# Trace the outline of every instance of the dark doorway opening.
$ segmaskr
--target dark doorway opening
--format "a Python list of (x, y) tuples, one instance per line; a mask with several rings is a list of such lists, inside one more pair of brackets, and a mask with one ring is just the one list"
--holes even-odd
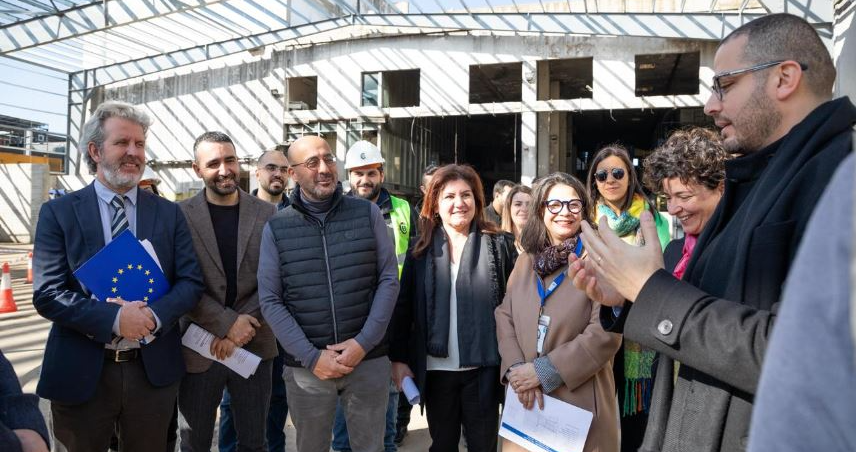
[(519, 184), (521, 173), (521, 153), (519, 141), (520, 131), (520, 114), (500, 114), (498, 115), (483, 115), (464, 117), (447, 118), (446, 121), (454, 121), (456, 125), (456, 139), (451, 147), (444, 148), (439, 155), (439, 164), (455, 163), (472, 165), (481, 177), (486, 194), (490, 193), (495, 182), (503, 178)]
[(573, 141), (573, 148), (576, 152), (573, 168), (574, 174), (582, 180), (586, 177), (590, 163), (599, 149), (610, 144), (617, 143), (626, 147), (638, 171), (643, 160), (676, 129), (693, 126), (714, 127), (713, 121), (703, 113), (702, 108), (698, 108), (627, 110), (601, 110), (577, 112), (572, 115)]

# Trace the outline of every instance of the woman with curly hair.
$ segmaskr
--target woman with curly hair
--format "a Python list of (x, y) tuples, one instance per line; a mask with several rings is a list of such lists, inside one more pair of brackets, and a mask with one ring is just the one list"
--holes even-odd
[[(670, 239), (668, 223), (649, 200), (643, 191), (626, 149), (618, 144), (603, 147), (595, 156), (588, 175), (591, 223), (595, 224), (604, 216), (609, 227), (625, 242), (639, 246), (644, 244), (640, 226), (640, 216), (646, 209), (653, 214), (657, 228), (660, 245), (664, 248)], [(615, 357), (613, 369), (618, 396), (622, 436), (622, 451), (636, 451), (641, 443), (647, 420), (653, 385), (656, 352), (626, 338)], [(600, 316), (614, 316), (610, 309), (603, 309)]]
[[(681, 279), (686, 269), (698, 236), (706, 225), (717, 205), (722, 194), (724, 174), (724, 163), (728, 156), (721, 144), (718, 134), (702, 127), (676, 131), (644, 161), (643, 181), (650, 190), (665, 196), (669, 213), (680, 222), (686, 237), (671, 241), (666, 247), (664, 253), (665, 268)], [(624, 397), (619, 389), (620, 408), (622, 413), (622, 451), (636, 451), (641, 445), (647, 423), (647, 403), (654, 388), (648, 383), (643, 386), (642, 394), (636, 394), (637, 400), (641, 396), (643, 410), (634, 409), (630, 391), (625, 391)], [(651, 357), (645, 361), (655, 368), (650, 369), (650, 378), (657, 372), (674, 372), (675, 366), (671, 360), (661, 357), (654, 359), (655, 353), (643, 348), (638, 356)], [(626, 316), (610, 308), (601, 308), (601, 323), (606, 331), (614, 331), (622, 325)], [(627, 350), (633, 346), (626, 343), (624, 358), (625, 382), (628, 367), (632, 369), (634, 364)], [(620, 364), (617, 359), (616, 369), (620, 370)]]

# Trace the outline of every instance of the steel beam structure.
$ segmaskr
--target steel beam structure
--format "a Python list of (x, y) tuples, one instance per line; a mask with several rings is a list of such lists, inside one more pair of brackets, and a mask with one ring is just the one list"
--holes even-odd
[(454, 30), (478, 30), (520, 32), (676, 38), (710, 40), (718, 40), (741, 25), (760, 16), (753, 14), (734, 15), (724, 14), (644, 14), (522, 13), (475, 13), (471, 14), (439, 13), (435, 14), (368, 14), (327, 20), (293, 27), (288, 27), (255, 35), (222, 41), (87, 70), (91, 75), (89, 82), (101, 85), (170, 69), (236, 53), (258, 47), (306, 37), (352, 25)]
[(92, 2), (30, 19), (16, 22), (0, 27), (0, 55), (69, 39), (167, 15), (211, 6), (226, 0), (105, 0), (97, 0)]
[(357, 17), (356, 24), (382, 26), (521, 32), (650, 37), (719, 40), (737, 27), (763, 15), (753, 14), (656, 13), (652, 14), (637, 13), (479, 13), (415, 14), (370, 14)]
[(90, 74), (88, 80), (90, 84), (103, 85), (131, 78), (175, 68), (241, 52), (260, 47), (303, 38), (331, 31), (352, 25), (348, 18), (337, 18), (273, 31), (179, 50), (158, 55), (77, 72), (79, 74), (85, 72)]

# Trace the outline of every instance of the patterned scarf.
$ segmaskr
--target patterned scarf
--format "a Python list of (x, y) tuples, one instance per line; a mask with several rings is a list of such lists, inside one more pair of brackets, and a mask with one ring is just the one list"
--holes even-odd
[[(624, 352), (624, 395), (621, 410), (622, 417), (648, 412), (652, 393), (654, 361), (656, 352), (641, 345), (625, 338), (623, 342)], [(606, 216), (610, 228), (627, 243), (639, 246), (643, 245), (643, 238), (639, 227), (641, 213), (649, 208), (648, 204), (640, 195), (636, 194), (629, 209), (618, 215), (608, 206), (600, 201), (597, 206), (598, 217)]]
[(568, 239), (557, 245), (549, 246), (541, 250), (535, 257), (533, 264), (533, 268), (539, 277), (543, 278), (551, 274), (561, 267), (567, 265), (569, 256), (575, 252), (577, 245), (577, 236)]

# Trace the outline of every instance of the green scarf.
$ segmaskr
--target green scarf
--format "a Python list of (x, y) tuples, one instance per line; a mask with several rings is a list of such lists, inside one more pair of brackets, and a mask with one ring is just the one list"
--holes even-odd
[[(624, 381), (623, 402), (621, 408), (621, 416), (625, 417), (648, 412), (652, 393), (654, 360), (656, 352), (641, 345), (625, 338), (623, 342), (624, 352)], [(597, 208), (598, 217), (606, 216), (610, 228), (626, 242), (638, 246), (642, 245), (643, 239), (639, 226), (641, 213), (649, 209), (649, 205), (640, 195), (636, 194), (629, 209), (618, 215), (608, 206), (598, 201)]]

